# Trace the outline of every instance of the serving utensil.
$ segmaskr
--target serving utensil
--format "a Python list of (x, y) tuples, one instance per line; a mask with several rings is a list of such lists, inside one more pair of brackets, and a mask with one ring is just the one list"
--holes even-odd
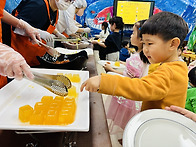
[(70, 39), (68, 38), (53, 38), (55, 42), (56, 41), (61, 41), (72, 42), (76, 42), (76, 43), (82, 40), (79, 38)]
[(48, 49), (48, 51), (47, 52), (52, 56), (56, 58), (60, 56), (62, 54), (60, 53), (54, 48), (45, 44), (42, 42), (38, 40), (37, 41), (38, 43)]
[(71, 88), (72, 85), (70, 79), (63, 75), (52, 75), (39, 73), (33, 72), (34, 77), (35, 78), (31, 81), (34, 82), (40, 85), (57, 95), (64, 96), (66, 96), (68, 93), (68, 89)]

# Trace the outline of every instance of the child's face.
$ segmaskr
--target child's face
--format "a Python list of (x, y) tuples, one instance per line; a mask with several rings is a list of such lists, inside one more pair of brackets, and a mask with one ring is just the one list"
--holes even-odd
[(130, 39), (132, 45), (137, 46), (139, 46), (141, 43), (141, 38), (138, 38), (137, 31), (137, 29), (134, 25), (133, 27), (133, 32)]
[(167, 62), (167, 61), (171, 55), (170, 50), (169, 52), (170, 46), (171, 46), (170, 41), (165, 41), (157, 35), (144, 34), (142, 35), (143, 43), (143, 51), (145, 55), (148, 59), (151, 64), (163, 62)]

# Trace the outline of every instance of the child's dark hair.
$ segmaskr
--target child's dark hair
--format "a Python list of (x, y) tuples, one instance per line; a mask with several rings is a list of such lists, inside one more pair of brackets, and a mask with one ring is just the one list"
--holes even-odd
[(122, 47), (128, 46), (126, 45), (130, 42), (126, 41), (123, 41), (122, 43)]
[(178, 47), (178, 48), (182, 45), (185, 38), (188, 32), (188, 26), (186, 22), (185, 22), (183, 18), (173, 13), (169, 12), (160, 12), (150, 17), (144, 24), (141, 29), (141, 34), (159, 35), (164, 41), (167, 41), (176, 37), (178, 37), (180, 40), (180, 44)]
[(123, 20), (121, 17), (116, 16), (116, 17), (111, 18), (109, 21), (109, 22), (112, 26), (115, 22), (116, 26), (116, 29), (118, 29), (122, 30), (124, 25)]
[(102, 25), (103, 27), (104, 25), (104, 34), (105, 34), (108, 27), (108, 23), (107, 22), (103, 22)]
[(195, 88), (196, 86), (196, 67), (195, 67), (191, 69), (188, 74), (190, 84), (191, 83)]
[(142, 38), (141, 29), (141, 28), (145, 22), (147, 20), (145, 19), (146, 20), (141, 20), (135, 23), (134, 25), (137, 29), (137, 37), (140, 38), (138, 37)]
[[(134, 25), (137, 29), (137, 36), (138, 38), (142, 38), (141, 29), (141, 28), (146, 21), (146, 18), (145, 20), (141, 20), (135, 23)], [(145, 63), (151, 64), (150, 63), (145, 55), (144, 56), (143, 50), (139, 53), (140, 55), (140, 59)]]

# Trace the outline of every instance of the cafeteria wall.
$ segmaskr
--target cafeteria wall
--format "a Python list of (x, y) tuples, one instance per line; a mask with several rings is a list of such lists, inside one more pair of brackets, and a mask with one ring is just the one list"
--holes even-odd
[[(84, 25), (85, 22), (92, 30), (92, 35), (101, 31), (101, 23), (104, 21), (109, 21), (110, 18), (113, 17), (113, 4), (114, 0), (86, 0), (88, 5), (83, 16), (81, 17), (76, 16), (76, 20), (83, 25)], [(189, 32), (186, 38), (187, 41), (189, 36), (193, 30), (195, 25), (196, 25), (196, 1), (194, 0), (166, 0), (168, 1), (162, 0), (154, 0), (155, 2), (155, 10), (154, 12), (156, 13), (160, 11), (167, 11), (172, 12), (179, 15), (183, 17), (188, 24), (189, 28)], [(6, 3), (5, 9), (9, 12), (10, 12), (19, 4), (21, 0), (7, 0)], [(150, 0), (145, 0), (148, 1)]]

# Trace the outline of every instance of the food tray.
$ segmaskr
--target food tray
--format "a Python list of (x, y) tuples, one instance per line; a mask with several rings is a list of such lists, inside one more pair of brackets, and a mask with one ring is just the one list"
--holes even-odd
[(55, 97), (56, 95), (39, 85), (28, 80), (24, 79), (20, 81), (14, 80), (12, 81), (0, 90), (0, 129), (3, 130), (24, 130), (31, 131), (29, 130), (44, 131), (53, 131), (51, 132), (58, 131), (80, 131), (85, 132), (89, 130), (89, 92), (85, 91), (81, 92), (79, 92), (80, 84), (89, 78), (89, 72), (87, 71), (67, 70), (45, 69), (38, 69), (34, 68), (33, 71), (48, 74), (55, 74), (60, 73), (67, 74), (65, 73), (79, 74), (81, 79), (81, 83), (72, 83), (77, 89), (77, 91), (79, 94), (77, 101), (77, 105), (75, 121), (72, 124), (64, 126), (62, 125), (31, 125), (28, 123), (22, 123), (18, 118), (19, 107), (26, 105), (34, 106), (36, 102), (41, 101), (41, 98), (46, 95)]

